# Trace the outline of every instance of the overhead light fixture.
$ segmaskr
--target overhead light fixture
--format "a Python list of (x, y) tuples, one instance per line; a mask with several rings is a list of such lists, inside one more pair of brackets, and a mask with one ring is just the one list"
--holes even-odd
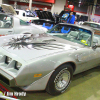
[(79, 4), (78, 6), (79, 8), (81, 4), (81, 0), (79, 0)]

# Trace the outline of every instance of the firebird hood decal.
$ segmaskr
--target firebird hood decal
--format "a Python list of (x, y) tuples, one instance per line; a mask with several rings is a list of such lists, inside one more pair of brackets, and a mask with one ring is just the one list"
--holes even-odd
[(19, 57), (25, 61), (26, 61), (37, 58), (44, 56), (46, 56), (60, 52), (63, 52), (67, 50), (74, 50), (76, 49), (71, 46), (71, 45), (60, 43), (55, 41), (55, 39), (46, 34), (35, 34), (33, 35), (29, 34), (27, 35), (23, 35), (25, 36), (10, 39), (7, 43), (4, 43), (2, 49), (3, 47), (3, 51), (4, 50)]
[(22, 36), (20, 35), (19, 37), (10, 39), (9, 42), (3, 44), (3, 46), (7, 46), (8, 48), (19, 49), (27, 47), (27, 48), (31, 49), (37, 46), (41, 46), (49, 44), (50, 41), (55, 41), (55, 39), (54, 39), (48, 35), (46, 34), (27, 34)]

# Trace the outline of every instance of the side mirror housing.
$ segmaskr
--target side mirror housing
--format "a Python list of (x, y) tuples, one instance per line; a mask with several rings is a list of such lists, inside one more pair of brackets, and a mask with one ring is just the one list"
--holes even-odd
[(99, 47), (100, 47), (100, 45), (95, 45), (91, 47), (94, 49), (95, 49)]

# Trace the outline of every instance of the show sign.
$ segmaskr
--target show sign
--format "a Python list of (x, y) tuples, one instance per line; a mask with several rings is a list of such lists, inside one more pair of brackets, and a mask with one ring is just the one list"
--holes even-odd
[(8, 95), (6, 94), (11, 92), (5, 88), (1, 83), (0, 86), (0, 100), (20, 100), (18, 99), (13, 95), (14, 96), (6, 96)]
[(38, 2), (42, 2), (51, 3), (55, 3), (55, 0), (34, 0), (32, 1)]
[(68, 9), (69, 8), (72, 10), (70, 11), (74, 11), (74, 5), (68, 5)]

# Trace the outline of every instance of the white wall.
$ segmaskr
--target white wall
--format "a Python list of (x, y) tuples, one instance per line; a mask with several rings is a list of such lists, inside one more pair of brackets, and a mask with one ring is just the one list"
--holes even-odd
[(2, 0), (0, 0), (0, 4), (2, 4)]
[(58, 12), (58, 15), (63, 9), (64, 11), (64, 7), (66, 3), (66, 0), (56, 0), (56, 1), (51, 11), (53, 15), (54, 11), (55, 13)]
[[(95, 22), (96, 22), (100, 21), (100, 16), (94, 15), (94, 18), (92, 20)], [(90, 17), (92, 18), (92, 16)]]

